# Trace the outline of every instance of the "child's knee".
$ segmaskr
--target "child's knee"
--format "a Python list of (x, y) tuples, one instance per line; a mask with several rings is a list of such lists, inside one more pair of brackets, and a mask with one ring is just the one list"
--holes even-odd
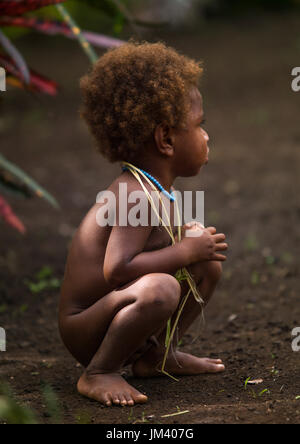
[(181, 290), (179, 282), (172, 275), (161, 273), (155, 273), (144, 276), (143, 281), (143, 285), (141, 294), (137, 301), (142, 310), (149, 310), (153, 309), (156, 313), (159, 312), (165, 315), (171, 315), (176, 309), (180, 300)]
[(206, 275), (209, 280), (214, 283), (216, 283), (221, 279), (223, 270), (222, 263), (219, 261), (209, 261), (207, 264), (207, 273)]
[(220, 279), (222, 275), (222, 263), (219, 261), (207, 261), (203, 262), (200, 262), (196, 263), (189, 267), (189, 271), (190, 271), (196, 283), (196, 284), (200, 284), (200, 282), (204, 279), (205, 279), (213, 283), (217, 283)]

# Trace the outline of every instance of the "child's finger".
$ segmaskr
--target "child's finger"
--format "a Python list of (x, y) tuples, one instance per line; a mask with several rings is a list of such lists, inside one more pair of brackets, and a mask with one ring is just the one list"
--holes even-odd
[(216, 243), (223, 242), (226, 238), (225, 234), (221, 233), (220, 233), (213, 235), (213, 236)]
[(222, 261), (226, 261), (227, 259), (227, 257), (223, 255), (219, 254), (214, 254), (213, 259), (211, 260)]
[(218, 251), (223, 251), (228, 249), (228, 244), (224, 243), (217, 243), (215, 247), (215, 250)]
[(205, 228), (209, 231), (210, 231), (211, 234), (215, 234), (217, 230), (216, 229), (215, 227), (207, 227), (209, 228)]

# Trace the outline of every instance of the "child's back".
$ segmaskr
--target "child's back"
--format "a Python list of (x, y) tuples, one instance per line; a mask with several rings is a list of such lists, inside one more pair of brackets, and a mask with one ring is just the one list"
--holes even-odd
[[(60, 313), (62, 317), (71, 314), (78, 313), (92, 305), (103, 296), (114, 289), (115, 285), (107, 281), (104, 276), (104, 261), (108, 242), (111, 234), (112, 226), (106, 225), (100, 226), (97, 222), (97, 213), (104, 203), (95, 203), (83, 220), (75, 234), (70, 246), (62, 288), (61, 295), (61, 300)], [(165, 229), (160, 226), (153, 227), (142, 251), (148, 251), (157, 250), (165, 247), (171, 244), (171, 239)], [(127, 172), (123, 172), (106, 190), (113, 193), (116, 198), (116, 211), (119, 206), (119, 189), (120, 184), (126, 184), (127, 194), (139, 190), (143, 189), (132, 175)], [(127, 276), (122, 276), (121, 279), (123, 285), (127, 283)], [(144, 184), (151, 194), (151, 188), (147, 182), (143, 180)], [(173, 222), (173, 211), (169, 213)], [(148, 205), (148, 210), (150, 214), (150, 208)], [(173, 223), (173, 232), (175, 230)], [(129, 243), (133, 241), (128, 239)]]

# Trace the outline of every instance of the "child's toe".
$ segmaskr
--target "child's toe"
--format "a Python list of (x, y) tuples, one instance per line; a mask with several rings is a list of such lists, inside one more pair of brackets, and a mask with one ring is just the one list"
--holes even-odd
[(118, 396), (116, 394), (113, 398), (113, 403), (117, 405), (121, 404), (120, 403), (120, 400)]
[(128, 392), (124, 393), (124, 396), (126, 403), (125, 405), (133, 406), (134, 404), (134, 400), (130, 393), (126, 393)]
[(214, 364), (214, 371), (217, 372), (221, 372), (225, 370), (225, 366), (222, 364)]
[(122, 406), (123, 406), (127, 405), (127, 400), (123, 394), (121, 394), (119, 395), (120, 403)]
[(106, 406), (111, 406), (113, 401), (112, 396), (110, 393), (107, 393), (104, 397), (104, 402)]
[(220, 359), (209, 359), (208, 357), (207, 361), (212, 363), (215, 364), (222, 364), (222, 360)]
[(144, 395), (139, 393), (135, 398), (135, 401), (138, 403), (146, 403), (148, 399), (148, 397)]

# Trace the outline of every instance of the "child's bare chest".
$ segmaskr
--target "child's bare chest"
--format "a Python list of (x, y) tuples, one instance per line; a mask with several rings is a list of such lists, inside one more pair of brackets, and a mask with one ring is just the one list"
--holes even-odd
[[(148, 239), (144, 248), (144, 251), (151, 251), (161, 249), (173, 244), (170, 236), (165, 227), (161, 226), (157, 226), (159, 227), (154, 227), (149, 238)], [(175, 227), (171, 223), (171, 232), (173, 232), (173, 236), (177, 235), (177, 227)]]
[[(168, 213), (168, 217), (164, 217), (164, 221), (167, 225), (168, 230), (164, 226), (160, 224), (159, 226), (154, 226), (150, 236), (145, 246), (144, 251), (151, 251), (167, 247), (167, 246), (172, 245), (172, 241), (170, 235), (167, 231), (171, 231), (174, 237), (177, 233), (177, 226), (175, 226), (174, 216), (174, 212), (175, 208), (173, 204), (167, 209)], [(162, 208), (160, 206), (159, 211), (160, 217), (162, 217), (162, 213), (166, 215), (167, 214), (162, 212)], [(170, 222), (170, 227), (169, 225)]]

